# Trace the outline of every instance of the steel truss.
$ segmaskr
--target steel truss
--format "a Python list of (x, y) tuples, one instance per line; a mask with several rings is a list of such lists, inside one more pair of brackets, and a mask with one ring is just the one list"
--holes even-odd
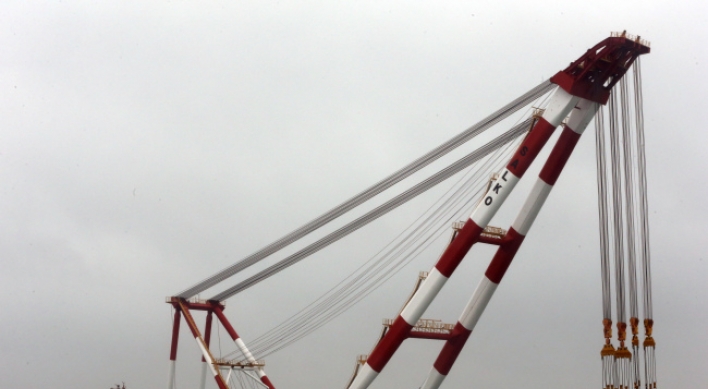
[[(204, 389), (207, 367), (210, 369), (219, 389), (229, 389), (230, 376), (235, 369), (255, 372), (261, 385), (270, 389), (275, 389), (264, 370), (265, 362), (256, 360), (224, 314), (225, 303), (216, 301), (210, 301), (194, 299), (187, 300), (179, 297), (168, 297), (167, 302), (175, 308), (170, 356), (170, 368), (168, 389), (175, 389), (174, 379), (181, 317), (183, 316), (202, 353), (202, 375), (201, 388)], [(215, 315), (220, 323), (228, 333), (237, 347), (243, 355), (244, 359), (235, 359), (231, 360), (215, 358), (209, 347), (211, 334), (213, 315)], [(204, 335), (203, 337), (190, 311), (203, 311), (207, 312)], [(222, 374), (222, 370), (228, 370), (229, 374), (226, 378)], [(255, 379), (252, 375), (248, 376)]]

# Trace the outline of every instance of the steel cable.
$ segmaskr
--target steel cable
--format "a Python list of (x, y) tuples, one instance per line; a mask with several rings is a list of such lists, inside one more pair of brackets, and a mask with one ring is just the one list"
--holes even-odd
[(598, 111), (595, 118), (596, 138), (596, 152), (598, 196), (600, 244), (601, 272), (602, 293), (603, 305), (603, 318), (611, 320), (612, 316), (611, 289), (611, 281), (609, 260), (610, 256), (608, 230), (608, 201), (606, 167), (605, 132), (604, 118), (605, 110), (602, 106)]
[[(401, 268), (409, 263), (432, 243), (444, 230), (439, 229), (441, 219), (450, 214), (450, 209), (456, 209), (458, 214), (465, 211), (476, 196), (469, 193), (481, 191), (480, 179), (489, 171), (495, 167), (500, 157), (510, 153), (509, 148), (519, 141), (518, 137), (514, 142), (509, 142), (504, 149), (499, 149), (487, 159), (480, 168), (468, 171), (458, 182), (463, 182), (451, 196), (444, 196), (444, 200), (431, 215), (434, 204), (413, 223), (396, 238), (359, 268), (315, 301), (277, 326), (251, 342), (251, 351), (261, 358), (279, 350), (307, 335), (351, 307), (377, 288)], [(442, 223), (448, 223), (459, 215), (455, 214)], [(370, 274), (380, 275), (375, 279), (371, 279)], [(375, 258), (379, 262), (370, 264)], [(460, 206), (460, 201), (467, 204)], [(431, 234), (430, 230), (439, 231)], [(418, 222), (425, 218), (423, 223)], [(396, 262), (392, 261), (402, 258)]]
[(610, 260), (608, 206), (608, 189), (606, 156), (607, 156), (605, 135), (606, 131), (604, 117), (606, 110), (602, 106), (598, 111), (595, 118), (596, 136), (596, 151), (598, 194), (600, 248), (601, 277), (603, 308), (603, 334), (605, 341), (601, 351), (602, 367), (602, 389), (610, 389), (614, 387), (614, 359), (615, 350), (612, 344), (612, 312)]
[(630, 354), (624, 343), (626, 334), (626, 321), (624, 279), (624, 250), (622, 194), (623, 189), (621, 172), (622, 158), (619, 147), (620, 137), (618, 126), (618, 115), (619, 115), (617, 94), (613, 92), (610, 97), (609, 106), (610, 118), (610, 148), (612, 187), (613, 232), (616, 296), (617, 324), (619, 346), (614, 354), (614, 384), (621, 389), (627, 389), (630, 382), (628, 375)]
[(635, 195), (634, 168), (632, 148), (633, 144), (628, 82), (624, 76), (620, 81), (620, 86), (622, 126), (622, 141), (624, 158), (625, 196), (626, 205), (625, 210), (626, 235), (627, 239), (627, 263), (630, 316), (630, 326), (632, 333), (632, 353), (634, 357), (631, 362), (631, 380), (634, 388), (639, 388), (640, 384), (639, 344), (638, 339), (638, 315), (636, 256), (635, 235), (635, 207), (634, 199)]
[[(368, 269), (364, 275), (373, 274), (379, 275), (374, 279), (365, 279), (365, 282), (358, 285), (345, 285), (339, 294), (346, 296), (346, 300), (327, 306), (302, 321), (314, 321), (306, 326), (298, 326), (282, 329), (279, 333), (263, 339), (259, 338), (253, 342), (255, 351), (260, 357), (264, 357), (275, 352), (309, 334), (358, 302), (382, 284), (401, 268), (409, 263), (445, 231), (438, 227), (443, 224), (440, 220), (449, 214), (449, 208), (459, 209), (456, 215), (447, 216), (447, 224), (459, 214), (468, 210), (470, 204), (474, 201), (476, 196), (468, 196), (471, 189), (477, 194), (481, 193), (479, 178), (479, 172), (488, 170), (481, 167), (475, 175), (468, 179), (466, 185), (460, 188), (465, 190), (450, 197), (458, 199), (458, 201), (451, 202), (447, 200), (438, 208), (436, 217), (427, 219), (424, 229), (419, 227), (413, 230), (414, 237), (407, 242), (405, 247), (401, 247), (402, 240), (383, 256), (389, 255), (390, 259), (385, 265), (389, 264), (392, 260), (397, 259), (387, 270), (382, 264)], [(459, 206), (460, 199), (466, 203), (464, 207)], [(437, 233), (430, 233), (431, 229)], [(320, 320), (313, 320), (319, 316)], [(270, 342), (263, 345), (263, 341)], [(288, 330), (294, 330), (294, 334)], [(474, 184), (470, 185), (471, 180)]]
[(526, 93), (453, 138), (439, 146), (383, 180), (301, 227), (225, 269), (207, 278), (193, 286), (181, 292), (177, 296), (183, 298), (189, 298), (213, 286), (227, 278), (258, 262), (324, 225), (411, 175), (484, 131), (512, 114), (555, 87), (550, 81), (546, 80)]
[(637, 136), (636, 138), (639, 202), (640, 246), (640, 255), (642, 264), (644, 324), (646, 337), (644, 343), (645, 387), (655, 389), (657, 385), (655, 347), (655, 341), (652, 336), (653, 326), (652, 291), (649, 234), (647, 188), (643, 106), (643, 99), (641, 69), (641, 61), (638, 57), (634, 64), (635, 119)]
[(620, 168), (622, 163), (619, 148), (620, 141), (618, 127), (618, 119), (617, 100), (616, 93), (612, 93), (609, 104), (610, 120), (610, 143), (611, 169), (613, 202), (612, 206), (613, 216), (613, 235), (615, 272), (617, 323), (626, 323), (624, 280), (625, 276), (624, 271), (624, 255), (622, 198), (622, 180)]
[[(644, 354), (645, 386), (652, 389), (656, 387), (655, 344), (652, 337), (651, 296), (648, 231), (648, 213), (646, 195), (646, 164), (644, 146), (644, 127), (640, 60), (636, 59), (633, 70), (634, 85), (631, 91), (626, 78), (621, 79), (618, 86), (618, 93), (612, 93), (609, 102), (610, 139), (604, 139), (604, 113), (600, 112), (596, 118), (596, 129), (598, 184), (603, 304), (606, 344), (602, 351), (603, 361), (603, 388), (637, 388), (641, 387), (641, 370), (638, 339), (639, 311), (638, 303), (637, 256), (642, 261), (643, 300), (647, 338), (644, 342)], [(609, 340), (612, 310), (609, 257), (614, 260), (615, 290), (619, 347), (615, 352)], [(626, 303), (629, 302), (629, 322), (632, 332), (632, 353), (624, 344), (626, 333)], [(605, 160), (607, 153), (604, 149), (608, 140), (612, 166), (607, 166)], [(608, 168), (612, 175), (612, 187), (608, 187), (606, 175)], [(634, 124), (632, 121), (631, 92), (634, 96)], [(609, 247), (611, 241), (613, 247), (611, 256)], [(612, 222), (609, 214), (611, 201)], [(610, 200), (608, 191), (613, 195)]]
[(528, 119), (439, 172), (351, 222), (302, 249), (228, 289), (214, 296), (209, 300), (222, 301), (281, 271), (353, 232), (416, 196), (448, 178), (526, 131), (532, 119)]
[(636, 256), (635, 246), (634, 211), (635, 207), (634, 200), (634, 181), (632, 157), (632, 142), (629, 100), (628, 99), (629, 94), (627, 86), (626, 78), (623, 77), (620, 81), (621, 112), (622, 122), (622, 141), (624, 157), (623, 161), (625, 186), (624, 191), (626, 205), (625, 210), (626, 236), (627, 237), (626, 248), (628, 270), (630, 316), (636, 318), (638, 314), (636, 272)]
[(640, 233), (641, 237), (640, 254), (642, 258), (644, 285), (644, 303), (645, 317), (649, 319), (653, 318), (651, 289), (651, 276), (649, 234), (648, 211), (646, 169), (645, 145), (644, 130), (643, 105), (643, 97), (641, 79), (641, 61), (638, 57), (634, 64), (635, 104), (637, 135), (637, 149), (640, 213)]
[[(324, 325), (360, 301), (415, 258), (444, 232), (438, 226), (451, 223), (452, 219), (463, 214), (468, 210), (469, 203), (473, 201), (481, 191), (480, 179), (486, 174), (490, 174), (500, 159), (513, 151), (513, 146), (521, 141), (517, 138), (514, 142), (510, 142), (503, 150), (499, 149), (478, 168), (469, 170), (457, 183), (464, 182), (451, 196), (443, 195), (444, 201), (431, 216), (426, 216), (436, 205), (431, 207), (390, 243), (334, 287), (326, 292), (316, 300), (274, 328), (268, 331), (251, 342), (250, 351), (261, 358), (286, 347)], [(440, 219), (450, 213), (450, 209), (462, 210), (462, 214), (450, 217), (441, 225)], [(372, 282), (370, 274), (384, 274), (385, 278), (380, 276)], [(543, 106), (548, 98), (548, 94), (544, 100), (533, 105)], [(405, 258), (390, 265), (396, 259), (401, 257)], [(347, 298), (347, 296), (359, 296), (355, 299)], [(465, 202), (465, 206), (460, 206), (459, 202)], [(425, 217), (425, 223), (418, 222)], [(475, 191), (475, 195), (470, 195), (470, 191)], [(437, 233), (429, 233), (433, 228)], [(406, 238), (400, 238), (407, 233)], [(376, 258), (376, 263), (370, 264)], [(425, 237), (421, 243), (421, 236)], [(471, 173), (472, 177), (466, 178)]]

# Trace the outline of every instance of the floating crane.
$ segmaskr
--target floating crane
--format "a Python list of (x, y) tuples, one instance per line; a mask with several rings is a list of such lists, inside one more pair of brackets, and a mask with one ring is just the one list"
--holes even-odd
[[(453, 234), (446, 249), (429, 271), (420, 273), (414, 289), (395, 319), (385, 319), (380, 337), (369, 355), (359, 355), (347, 389), (368, 389), (406, 339), (435, 339), (444, 343), (421, 389), (440, 388), (503, 278), (587, 125), (595, 118), (603, 308), (602, 389), (639, 389), (643, 383), (645, 388), (656, 388), (655, 342), (652, 336), (651, 279), (647, 211), (640, 55), (650, 53), (649, 43), (625, 32), (612, 34), (553, 76), (473, 126), (398, 171), (303, 226), (223, 270), (167, 299), (174, 308), (168, 389), (175, 389), (175, 367), (180, 324), (183, 317), (202, 353), (202, 389), (209, 369), (220, 389), (246, 386), (274, 389), (261, 358), (306, 336), (357, 302), (423, 250), (424, 244), (412, 244), (422, 233), (440, 229), (443, 211), (472, 209), (466, 221), (453, 223)], [(405, 235), (399, 243), (376, 257), (322, 297), (248, 346), (223, 314), (226, 300), (326, 247), (470, 166), (475, 168), (453, 195)], [(400, 182), (545, 95), (545, 106), (533, 109), (531, 115), (476, 150), (340, 228), (205, 300), (194, 297), (307, 235)], [(478, 243), (498, 246), (487, 270), (455, 324), (421, 317), (473, 246)], [(516, 219), (507, 230), (488, 225), (559, 125), (563, 128)], [(214, 316), (234, 342), (239, 356), (216, 358), (209, 347)], [(639, 306), (637, 273), (642, 280), (644, 321), (643, 366), (639, 349)], [(618, 337), (615, 349), (612, 338), (612, 295), (614, 291)], [(201, 332), (191, 312), (206, 311), (205, 333)], [(503, 168), (494, 172), (496, 159), (509, 158)], [(632, 68), (633, 85), (623, 76)], [(627, 319), (633, 336), (627, 341)], [(613, 266), (615, 286), (610, 285)]]

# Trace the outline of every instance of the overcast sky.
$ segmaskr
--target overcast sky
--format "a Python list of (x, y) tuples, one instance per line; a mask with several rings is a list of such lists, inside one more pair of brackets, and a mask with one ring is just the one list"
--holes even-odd
[[(708, 139), (702, 120), (708, 83), (708, 2), (696, 1), (497, 2), (493, 1), (228, 2), (224, 1), (3, 1), (0, 7), (0, 288), (0, 388), (107, 388), (123, 380), (129, 389), (166, 387), (172, 310), (163, 300), (278, 238), (362, 190), (466, 128), (560, 70), (613, 31), (627, 30), (650, 40), (653, 52), (643, 58), (644, 90), (658, 372), (660, 387), (703, 387), (708, 380), (708, 285), (708, 257), (703, 239), (708, 216), (705, 149)], [(601, 310), (593, 132), (591, 125), (443, 388), (600, 387)], [(358, 355), (368, 353), (380, 331), (381, 319), (395, 316), (421, 270), (430, 270), (445, 243), (441, 241), (363, 302), (311, 336), (266, 359), (268, 374), (279, 389), (344, 388)], [(392, 239), (442, 193), (444, 185), (310, 259), (229, 300), (226, 313), (247, 343), (311, 301)], [(432, 341), (408, 340), (371, 388), (414, 388), (420, 386), (442, 345)], [(425, 316), (454, 323), (491, 258), (491, 250), (474, 249)], [(183, 325), (178, 359), (177, 388), (196, 388), (200, 368), (198, 351)], [(521, 185), (491, 224), (507, 228), (521, 205), (528, 186)], [(220, 334), (224, 351), (228, 343), (223, 329)]]

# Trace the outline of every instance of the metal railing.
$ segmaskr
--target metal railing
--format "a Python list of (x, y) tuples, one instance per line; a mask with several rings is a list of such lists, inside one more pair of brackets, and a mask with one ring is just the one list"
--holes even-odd
[(261, 368), (265, 366), (265, 360), (257, 360), (253, 362), (250, 362), (246, 360), (233, 359), (219, 358), (215, 358), (213, 365), (228, 366), (236, 368), (247, 369), (252, 369)]
[[(419, 332), (442, 333), (448, 333), (452, 331), (454, 327), (454, 324), (443, 323), (441, 320), (433, 319), (420, 319), (412, 329), (411, 331)], [(395, 319), (383, 319), (382, 323), (384, 327), (390, 327), (393, 323)]]
[(644, 46), (649, 47), (651, 46), (649, 41), (643, 39), (642, 40), (640, 36), (626, 33), (626, 31), (622, 31), (624, 32), (611, 32), (611, 37), (623, 37), (638, 43)]
[(486, 227), (485, 227), (481, 235), (483, 235), (489, 237), (493, 237), (501, 239), (502, 238), (506, 235), (507, 231), (498, 227), (488, 226)]

